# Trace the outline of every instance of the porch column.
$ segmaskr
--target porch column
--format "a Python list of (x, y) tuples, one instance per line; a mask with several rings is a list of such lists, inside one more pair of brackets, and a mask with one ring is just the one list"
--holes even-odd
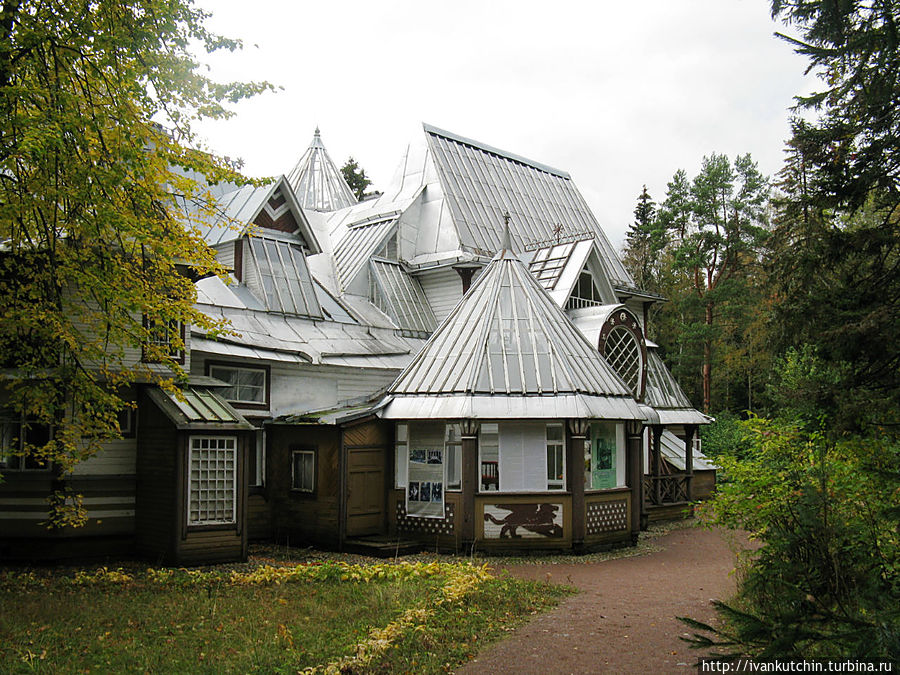
[(646, 518), (643, 493), (643, 451), (642, 447), (643, 425), (641, 421), (635, 420), (626, 423), (626, 483), (631, 490), (631, 526), (632, 540), (636, 543), (639, 530), (646, 527)]
[(461, 425), (461, 444), (462, 464), (461, 469), (462, 513), (458, 515), (461, 525), (460, 535), (463, 546), (468, 549), (474, 545), (475, 539), (475, 496), (478, 490), (479, 478), (478, 453), (478, 435), (479, 423), (475, 420), (462, 420)]
[(585, 444), (588, 439), (590, 431), (590, 421), (581, 419), (570, 419), (568, 426), (568, 437), (566, 457), (567, 488), (572, 496), (572, 525), (573, 549), (577, 550), (583, 547), (586, 530), (585, 481)]
[(655, 478), (652, 482), (653, 496), (653, 503), (659, 506), (662, 502), (661, 497), (661, 481), (657, 479), (661, 474), (661, 436), (663, 431), (663, 427), (659, 425), (654, 425), (651, 427), (652, 431), (651, 462), (651, 476)]
[(685, 428), (685, 463), (686, 485), (686, 496), (688, 501), (692, 501), (693, 457), (692, 449), (693, 439), (697, 431), (697, 426), (688, 424)]

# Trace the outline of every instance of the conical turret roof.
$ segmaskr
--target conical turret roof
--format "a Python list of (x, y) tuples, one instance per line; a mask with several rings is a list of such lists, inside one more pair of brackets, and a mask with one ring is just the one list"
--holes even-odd
[(288, 176), (288, 180), (302, 208), (320, 211), (335, 211), (357, 203), (356, 199), (342, 175), (328, 154), (321, 139), (320, 131), (317, 127), (310, 145)]
[(389, 389), (384, 416), (391, 418), (567, 418), (641, 419), (643, 415), (628, 388), (597, 351), (575, 327), (513, 253), (504, 249), (494, 258), (473, 287)]

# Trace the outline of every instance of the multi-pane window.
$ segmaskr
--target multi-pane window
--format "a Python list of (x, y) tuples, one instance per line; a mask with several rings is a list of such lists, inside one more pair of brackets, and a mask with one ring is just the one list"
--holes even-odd
[(158, 362), (168, 357), (179, 363), (184, 363), (184, 345), (185, 335), (184, 324), (176, 319), (158, 322), (145, 317), (144, 323), (147, 333), (143, 347), (143, 362)]
[(249, 239), (251, 255), (256, 265), (262, 289), (262, 298), (268, 310), (319, 318), (323, 317), (314, 289), (312, 280), (306, 264), (305, 257), (300, 247), (290, 243), (266, 238), (253, 238)]
[(297, 450), (292, 452), (292, 489), (296, 491), (305, 492), (315, 492), (315, 463), (316, 455), (315, 450), (309, 449)]
[(603, 353), (607, 361), (620, 376), (631, 391), (637, 393), (640, 385), (641, 370), (641, 353), (640, 346), (632, 331), (624, 326), (616, 326), (609, 332), (604, 345)]
[(483, 423), (480, 425), (479, 438), (480, 470), (480, 491), (499, 491), (500, 472), (499, 427), (498, 423)]
[(47, 444), (51, 440), (50, 426), (31, 422), (23, 423), (19, 420), (4, 419), (0, 421), (0, 469), (4, 472), (45, 471), (50, 470), (50, 463), (25, 454), (30, 447), (39, 448)]
[(264, 406), (268, 404), (267, 387), (267, 370), (263, 368), (252, 368), (233, 366), (209, 365), (209, 376), (230, 384), (230, 386), (221, 390), (222, 397), (232, 403), (239, 405), (243, 404), (258, 406)]
[(188, 525), (232, 524), (236, 522), (237, 480), (237, 439), (233, 437), (203, 436), (191, 436), (190, 441), (189, 456), (188, 511)]
[(529, 270), (532, 274), (545, 289), (552, 290), (558, 281), (574, 247), (574, 243), (567, 243), (541, 249), (537, 251), (529, 266)]
[(562, 490), (565, 486), (564, 453), (564, 443), (563, 428), (561, 424), (547, 424), (546, 429), (547, 477), (547, 490)]

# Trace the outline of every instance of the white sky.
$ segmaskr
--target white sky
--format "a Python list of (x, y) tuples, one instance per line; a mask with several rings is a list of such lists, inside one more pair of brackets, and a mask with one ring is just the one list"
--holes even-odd
[(284, 89), (237, 105), (235, 118), (197, 127), (211, 149), (220, 154), (243, 158), (248, 176), (287, 174), (309, 143), (318, 124), (327, 149), (339, 167), (352, 154), (379, 188), (390, 182), (404, 148), (425, 122), (569, 172), (618, 250), (621, 245), (643, 183), (659, 203), (675, 170), (683, 167), (691, 177), (699, 170), (702, 157), (716, 151), (733, 156), (750, 152), (768, 176), (780, 169), (792, 97), (813, 87), (813, 79), (802, 77), (807, 62), (772, 33), (783, 28), (769, 18), (769, 0), (658, 0), (555, 2), (525, 0), (357, 1), (200, 0), (199, 4), (214, 13), (207, 25), (216, 32), (245, 41), (243, 52), (205, 57), (215, 79), (268, 80)]

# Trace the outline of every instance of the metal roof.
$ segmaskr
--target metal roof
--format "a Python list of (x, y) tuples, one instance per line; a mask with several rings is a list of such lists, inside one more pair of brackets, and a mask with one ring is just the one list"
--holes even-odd
[[(668, 430), (663, 430), (660, 439), (660, 448), (662, 456), (670, 463), (681, 471), (685, 471), (685, 446), (684, 441), (672, 432)], [(709, 460), (702, 452), (692, 449), (692, 464), (694, 470), (716, 470), (718, 467)]]
[(231, 430), (254, 429), (251, 425), (233, 408), (222, 398), (208, 388), (199, 386), (187, 386), (176, 391), (168, 391), (158, 388), (149, 389), (148, 394), (166, 416), (180, 429), (206, 430), (210, 429)]
[(194, 211), (190, 220), (191, 224), (196, 227), (207, 244), (215, 246), (236, 240), (246, 234), (250, 225), (255, 221), (270, 200), (283, 197), (285, 206), (279, 207), (290, 209), (299, 229), (299, 236), (311, 254), (320, 253), (321, 248), (286, 179), (281, 175), (275, 180), (264, 185), (246, 185), (223, 194), (219, 196), (216, 202), (201, 213), (197, 205), (193, 206)]
[(318, 211), (335, 211), (356, 204), (357, 200), (340, 172), (330, 157), (322, 142), (319, 129), (316, 128), (313, 138), (309, 146), (288, 176), (288, 180), (303, 208)]
[(371, 256), (378, 250), (395, 224), (399, 215), (395, 212), (385, 215), (367, 219), (350, 225), (342, 238), (334, 247), (334, 260), (342, 290), (346, 290), (362, 270)]
[(288, 242), (267, 238), (254, 237), (249, 239), (250, 257), (255, 266), (261, 282), (263, 294), (262, 299), (267, 310), (322, 319), (323, 315), (316, 293), (312, 278), (306, 264), (304, 253), (299, 246)]
[(577, 236), (587, 233), (594, 236), (602, 253), (602, 262), (611, 280), (633, 286), (633, 282), (599, 224), (568, 174), (538, 163), (431, 126), (423, 125), (441, 185), (462, 245), (491, 252), (500, 250), (501, 231), (499, 226), (506, 211), (513, 217), (512, 244), (520, 250), (533, 243), (551, 241), (558, 236)]
[(643, 416), (625, 385), (556, 305), (515, 255), (504, 249), (492, 262), (408, 367), (387, 391), (391, 399), (384, 414), (389, 417), (457, 417), (461, 414), (485, 418), (573, 416), (578, 411), (589, 417), (640, 420)]
[(378, 307), (392, 318), (398, 327), (403, 330), (429, 334), (435, 330), (437, 322), (419, 281), (408, 274), (398, 262), (375, 258), (370, 261), (373, 289), (373, 300)]
[(659, 416), (659, 423), (664, 425), (677, 424), (707, 424), (711, 422), (712, 418), (696, 410), (666, 366), (654, 349), (648, 349), (647, 377), (645, 395), (646, 402), (655, 409)]

